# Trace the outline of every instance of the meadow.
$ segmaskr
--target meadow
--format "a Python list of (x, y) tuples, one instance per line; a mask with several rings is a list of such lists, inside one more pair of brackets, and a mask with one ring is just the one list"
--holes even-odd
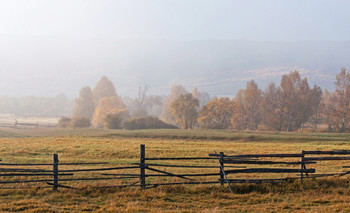
[[(279, 184), (232, 184), (234, 193), (231, 193), (226, 185), (215, 184), (211, 185), (191, 185), (161, 186), (143, 191), (136, 187), (130, 188), (119, 188), (97, 189), (91, 186), (101, 186), (112, 183), (109, 181), (81, 182), (71, 185), (84, 190), (77, 190), (60, 188), (56, 193), (49, 188), (14, 189), (0, 189), (0, 211), (5, 212), (17, 211), (32, 212), (169, 212), (306, 212), (350, 212), (350, 175), (338, 177), (327, 177), (315, 179), (305, 179), (302, 185), (299, 180)], [(135, 131), (115, 130), (83, 129), (58, 129), (54, 128), (20, 129), (5, 128), (0, 130), (0, 156), (2, 162), (23, 163), (52, 163), (52, 153), (58, 153), (61, 162), (107, 162), (112, 165), (121, 166), (139, 161), (139, 144), (146, 144), (146, 157), (178, 157), (182, 156), (205, 157), (210, 153), (223, 151), (228, 154), (300, 153), (301, 150), (319, 150), (350, 149), (349, 134), (314, 133), (246, 132), (223, 130), (139, 130)], [(335, 162), (329, 161), (315, 165), (318, 171), (329, 172), (345, 172), (341, 165), (350, 165), (350, 162), (342, 161)], [(207, 165), (209, 162), (197, 161), (195, 165)], [(114, 180), (113, 184), (123, 184), (125, 180)], [(176, 168), (174, 173), (181, 173), (183, 168)], [(193, 162), (183, 162), (188, 164)]]

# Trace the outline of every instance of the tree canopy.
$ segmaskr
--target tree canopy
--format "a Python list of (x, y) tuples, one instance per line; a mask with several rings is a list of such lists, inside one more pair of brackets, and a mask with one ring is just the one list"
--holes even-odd
[(187, 93), (179, 96), (175, 101), (171, 103), (171, 112), (174, 117), (175, 117), (176, 123), (182, 127), (183, 129), (187, 129), (194, 128), (195, 124), (196, 124), (196, 120), (198, 116), (197, 107), (199, 107), (199, 100), (193, 97), (191, 93)]

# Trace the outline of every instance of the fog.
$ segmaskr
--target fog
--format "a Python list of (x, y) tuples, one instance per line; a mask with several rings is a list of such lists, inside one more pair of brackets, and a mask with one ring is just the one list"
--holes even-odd
[(271, 81), (279, 79), (281, 75), (296, 68), (312, 82), (328, 88), (332, 88), (335, 76), (341, 67), (349, 67), (350, 45), (349, 40), (350, 26), (348, 9), (350, 5), (348, 1), (275, 1), (212, 1), (200, 0), (172, 1), (156, 0), (144, 1), (140, 0), (126, 1), (95, 1), (77, 0), (73, 1), (21, 0), (7, 1), (3, 0), (0, 9), (0, 96), (55, 96), (62, 93), (72, 99), (76, 97), (83, 86), (93, 86), (104, 75), (111, 79), (115, 85), (118, 94), (125, 96), (136, 96), (138, 87), (146, 84), (150, 86), (149, 93), (167, 95), (172, 84), (181, 84), (191, 91), (195, 87), (212, 95), (223, 96), (232, 96), (250, 79), (255, 79), (262, 87)]

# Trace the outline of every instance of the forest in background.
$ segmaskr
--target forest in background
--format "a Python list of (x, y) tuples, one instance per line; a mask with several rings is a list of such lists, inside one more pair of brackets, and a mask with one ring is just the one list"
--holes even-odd
[(74, 101), (69, 99), (66, 95), (60, 94), (54, 97), (40, 97), (34, 96), (20, 97), (0, 96), (0, 114), (4, 114), (20, 116), (28, 116), (47, 117), (51, 117), (70, 116), (72, 111), (72, 107), (74, 106)]
[(283, 75), (279, 84), (271, 83), (264, 89), (260, 89), (257, 83), (253, 80), (248, 81), (245, 88), (240, 90), (233, 99), (226, 97), (210, 97), (208, 93), (199, 91), (195, 87), (191, 93), (181, 85), (173, 85), (169, 96), (159, 96), (148, 94), (148, 86), (140, 87), (136, 98), (127, 97), (123, 98), (117, 94), (114, 85), (107, 77), (103, 76), (93, 89), (84, 86), (80, 91), (79, 96), (75, 101), (71, 117), (62, 117), (59, 122), (59, 127), (88, 127), (118, 129), (183, 128), (183, 129), (200, 128), (224, 129), (229, 128), (240, 130), (304, 131), (303, 130), (341, 132), (348, 131), (350, 118), (349, 112), (350, 98), (350, 73), (343, 68), (336, 76), (335, 91), (329, 91), (317, 85), (310, 86), (306, 77), (302, 77), (298, 71), (292, 71), (287, 74)]

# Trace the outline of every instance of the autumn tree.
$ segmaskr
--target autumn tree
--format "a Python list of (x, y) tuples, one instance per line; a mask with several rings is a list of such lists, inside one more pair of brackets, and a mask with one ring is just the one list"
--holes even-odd
[(72, 116), (75, 117), (82, 117), (86, 118), (90, 120), (92, 119), (95, 108), (95, 103), (94, 105), (93, 99), (92, 92), (90, 87), (84, 87), (80, 90), (79, 97), (75, 100), (75, 104), (73, 110)]
[(176, 120), (175, 118), (171, 112), (171, 104), (178, 98), (182, 95), (189, 92), (181, 85), (173, 85), (171, 89), (171, 92), (169, 96), (165, 99), (161, 115), (161, 119), (167, 123), (172, 124), (176, 124)]
[(293, 126), (293, 118), (295, 118), (295, 114), (297, 111), (297, 104), (296, 106), (298, 96), (297, 91), (297, 89), (301, 80), (299, 73), (300, 72), (294, 71), (282, 76), (281, 85), (281, 90), (283, 98), (285, 109), (286, 117), (285, 115), (286, 123), (286, 131), (291, 131)]
[(175, 101), (171, 103), (170, 108), (171, 106), (171, 112), (172, 114), (175, 118), (176, 123), (178, 124), (184, 129), (194, 128), (198, 115), (196, 108), (199, 107), (199, 100), (193, 97), (192, 94), (188, 93), (186, 94), (180, 95)]
[(210, 101), (204, 106), (203, 107), (200, 113), (200, 117), (197, 119), (200, 125), (201, 126), (207, 128), (220, 129), (224, 129), (228, 128), (231, 124), (231, 118), (234, 112), (234, 104), (230, 99), (226, 97), (227, 98), (217, 98)]
[(322, 113), (325, 117), (327, 126), (328, 126), (328, 131), (334, 131), (339, 130), (341, 126), (341, 122), (339, 122), (339, 117), (341, 117), (341, 113), (339, 113), (338, 100), (337, 96), (335, 92), (328, 92), (328, 90), (326, 88), (323, 93), (322, 99), (322, 103), (323, 107), (321, 108), (322, 112)]
[(239, 130), (243, 130), (247, 128), (247, 115), (246, 106), (244, 101), (245, 97), (245, 91), (243, 90), (239, 90), (235, 96), (236, 97), (232, 100), (235, 106), (234, 113), (231, 118), (231, 123), (232, 127)]
[(117, 96), (116, 90), (113, 83), (105, 76), (103, 76), (97, 83), (92, 92), (93, 98), (95, 105), (96, 107), (99, 103), (100, 99), (104, 97), (108, 97)]
[(319, 119), (320, 110), (322, 98), (323, 93), (321, 87), (314, 85), (314, 86), (310, 91), (309, 102), (311, 107), (313, 124), (314, 128), (314, 132), (317, 132), (317, 126)]
[(111, 115), (120, 113), (121, 112), (127, 111), (125, 104), (123, 102), (119, 96), (113, 96), (109, 97), (104, 97), (100, 100), (98, 105), (95, 110), (93, 118), (92, 125), (95, 127), (103, 127), (105, 124), (105, 120), (106, 116), (111, 114)]
[(302, 79), (301, 79), (298, 85), (296, 90), (297, 94), (295, 105), (295, 110), (296, 110), (294, 114), (293, 123), (296, 129), (303, 129), (305, 123), (309, 121), (313, 111), (311, 99), (311, 91), (308, 83), (306, 78)]
[(244, 94), (243, 100), (246, 107), (246, 116), (247, 126), (250, 131), (252, 130), (256, 130), (260, 121), (260, 115), (262, 103), (262, 93), (258, 86), (255, 82), (254, 80), (247, 81), (247, 85)]
[(340, 132), (344, 132), (347, 127), (347, 125), (349, 121), (349, 115), (350, 95), (350, 73), (347, 72), (345, 68), (342, 68), (340, 73), (336, 75), (336, 83), (335, 81), (337, 99), (339, 114), (339, 119), (341, 122)]
[(271, 82), (267, 87), (263, 95), (262, 111), (262, 121), (266, 130), (274, 130), (281, 131), (283, 123), (284, 107), (283, 102), (284, 104), (284, 102), (281, 96), (281, 91), (279, 87), (276, 87), (275, 83)]

